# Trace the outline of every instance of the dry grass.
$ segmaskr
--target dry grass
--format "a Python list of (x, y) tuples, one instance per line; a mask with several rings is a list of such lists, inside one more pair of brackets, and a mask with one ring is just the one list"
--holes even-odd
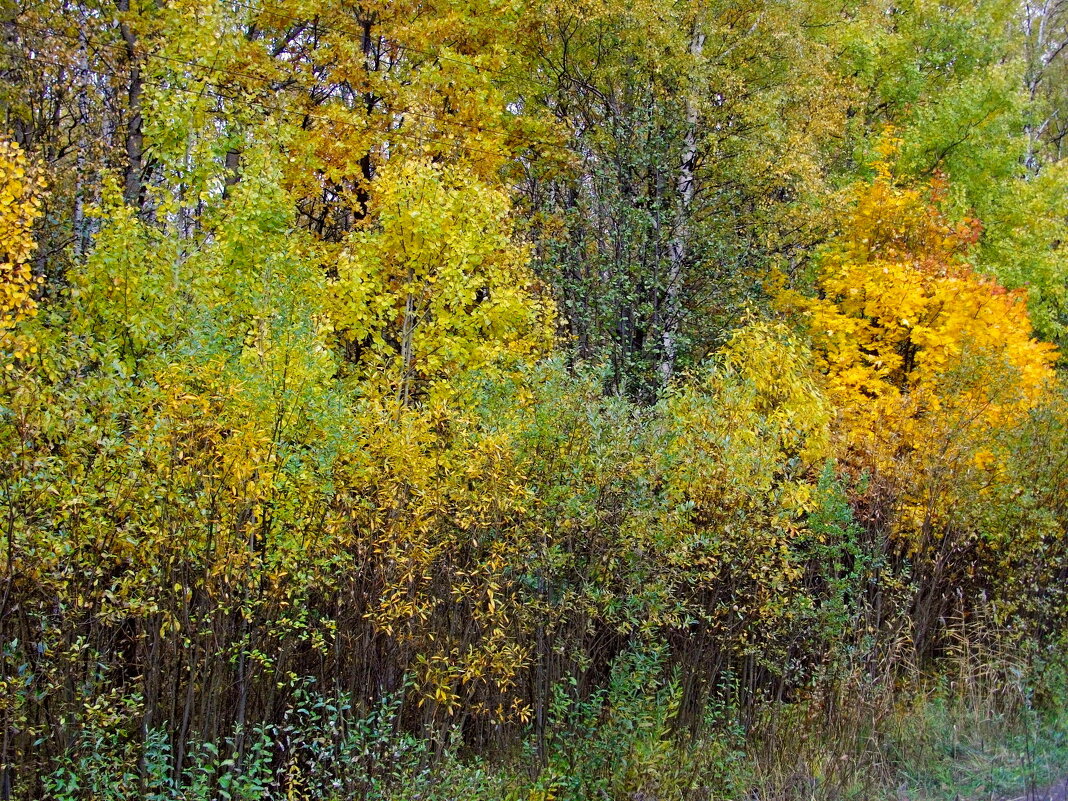
[(908, 657), (904, 633), (884, 654), (846, 666), (837, 679), (797, 704), (764, 710), (750, 735), (747, 784), (752, 801), (837, 801), (841, 799), (994, 799), (1021, 793), (1027, 787), (1043, 786), (1068, 769), (1068, 711), (1049, 701), (1064, 696), (1052, 688), (1040, 709), (1035, 702), (1034, 681), (1056, 682), (1058, 673), (1051, 670), (1040, 676), (1025, 655), (985, 629), (958, 624), (948, 633), (950, 644), (935, 679), (921, 671)]

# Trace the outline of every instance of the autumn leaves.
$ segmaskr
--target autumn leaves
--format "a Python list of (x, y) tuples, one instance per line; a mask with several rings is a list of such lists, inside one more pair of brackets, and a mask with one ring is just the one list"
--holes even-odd
[(34, 271), (30, 260), (36, 246), (33, 234), (34, 223), (41, 217), (45, 182), (42, 171), (30, 162), (19, 146), (9, 140), (0, 138), (0, 360), (5, 370), (13, 369), (12, 360), (32, 354), (37, 347), (15, 329), (19, 322), (35, 314), (37, 306), (36, 295), (41, 279)]

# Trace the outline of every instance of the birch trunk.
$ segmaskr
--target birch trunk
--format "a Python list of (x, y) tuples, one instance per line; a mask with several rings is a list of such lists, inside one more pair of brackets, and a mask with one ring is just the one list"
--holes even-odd
[[(142, 111), (143, 77), (141, 71), (141, 63), (136, 51), (136, 37), (124, 19), (120, 24), (120, 31), (126, 47), (126, 54), (130, 68), (127, 104), (129, 116), (125, 137), (125, 147), (127, 163), (124, 185), (124, 198), (127, 204), (141, 210), (143, 156)], [(127, 13), (130, 9), (129, 0), (116, 0), (119, 12)]]
[[(685, 269), (689, 236), (689, 214), (695, 192), (695, 179), (698, 133), (697, 129), (699, 112), (697, 99), (692, 85), (686, 103), (686, 127), (677, 183), (676, 221), (672, 237), (668, 245), (668, 273), (666, 279), (661, 335), (661, 355), (659, 370), (661, 385), (666, 385), (673, 376), (677, 354), (677, 342), (681, 319), (681, 292)], [(691, 38), (690, 53), (695, 67), (703, 52), (705, 36), (701, 31), (699, 22), (695, 22)]]

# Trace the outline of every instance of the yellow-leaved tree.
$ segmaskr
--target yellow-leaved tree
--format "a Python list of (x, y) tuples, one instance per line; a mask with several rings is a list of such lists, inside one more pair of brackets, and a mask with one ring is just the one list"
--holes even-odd
[(331, 303), (335, 326), (351, 360), (386, 378), (398, 401), (405, 406), (439, 381), (466, 369), (485, 367), (507, 357), (535, 357), (547, 351), (552, 341), (552, 304), (542, 293), (528, 265), (528, 251), (513, 239), (507, 195), (462, 170), (411, 161), (388, 166), (374, 182), (369, 226), (351, 236), (338, 259)]
[(44, 182), (38, 170), (34, 169), (17, 143), (0, 138), (0, 353), (8, 370), (13, 366), (12, 358), (21, 358), (35, 349), (27, 338), (18, 336), (14, 329), (19, 322), (35, 314), (37, 306), (33, 293), (40, 281), (33, 273), (29, 260), (36, 246), (31, 228), (42, 213)]
[[(828, 392), (839, 408), (843, 431), (850, 447), (867, 447), (874, 440), (894, 440), (897, 447), (884, 453), (888, 456), (923, 447), (927, 420), (967, 407), (983, 425), (1006, 425), (1036, 402), (1053, 377), (1054, 347), (1034, 339), (1023, 293), (1008, 291), (992, 278), (977, 273), (968, 262), (968, 252), (982, 233), (979, 221), (950, 222), (938, 207), (946, 185), (936, 176), (929, 192), (895, 186), (887, 160), (896, 146), (892, 140), (884, 145), (875, 180), (857, 187), (854, 210), (839, 238), (822, 254), (817, 281), (818, 297), (805, 297), (791, 290), (780, 294), (781, 304), (803, 314), (826, 379)], [(993, 372), (965, 381), (961, 371), (979, 359)]]
[(837, 409), (836, 429), (839, 455), (867, 489), (853, 500), (864, 524), (889, 534), (899, 553), (909, 558), (917, 594), (913, 602), (916, 648), (923, 653), (940, 622), (951, 615), (955, 601), (941, 590), (955, 586), (962, 600), (985, 597), (1005, 579), (1000, 567), (1009, 548), (1026, 548), (1023, 535), (1012, 545), (975, 512), (974, 498), (1006, 489), (1014, 430), (1024, 424), (1055, 382), (1055, 348), (1034, 338), (1024, 296), (973, 270), (968, 255), (982, 233), (978, 221), (951, 222), (939, 208), (946, 184), (938, 175), (927, 192), (895, 185), (888, 161), (897, 144), (886, 138), (874, 181), (858, 186), (853, 209), (838, 238), (820, 257), (816, 298), (784, 290), (779, 302), (805, 320), (829, 396)]

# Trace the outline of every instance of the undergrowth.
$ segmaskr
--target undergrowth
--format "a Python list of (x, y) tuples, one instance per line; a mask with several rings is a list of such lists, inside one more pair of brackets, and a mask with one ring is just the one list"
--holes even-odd
[(296, 692), (281, 724), (234, 733), (222, 743), (189, 743), (190, 758), (179, 779), (174, 778), (174, 753), (162, 731), (150, 733), (137, 748), (130, 733), (91, 729), (83, 732), (78, 752), (56, 767), (45, 783), (48, 798), (57, 800), (142, 798), (154, 801), (258, 801), (264, 799), (343, 801), (691, 801), (740, 798), (749, 801), (818, 801), (836, 799), (1003, 799), (1053, 782), (1068, 762), (1068, 682), (1063, 664), (977, 646), (960, 633), (937, 678), (917, 673), (891, 678), (858, 661), (839, 681), (787, 701), (709, 702), (697, 734), (677, 726), (680, 690), (677, 672), (667, 669), (663, 646), (631, 650), (617, 658), (605, 689), (577, 700), (574, 681), (555, 686), (547, 737), (541, 744), (531, 735), (514, 752), (478, 756), (465, 748), (459, 727), (442, 743), (419, 738), (401, 730), (398, 699), (388, 697), (368, 712), (349, 698), (330, 699), (310, 684)]

